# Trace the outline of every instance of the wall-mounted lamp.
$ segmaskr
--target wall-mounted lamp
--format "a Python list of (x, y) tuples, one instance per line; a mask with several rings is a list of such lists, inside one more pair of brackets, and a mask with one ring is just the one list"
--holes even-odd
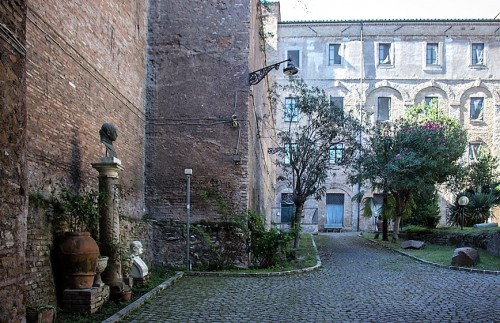
[(235, 165), (240, 165), (241, 163), (241, 156), (238, 154), (234, 154), (232, 158), (234, 166)]
[(288, 62), (286, 67), (283, 69), (283, 73), (286, 75), (290, 76), (294, 75), (298, 73), (298, 70), (292, 62), (292, 61), (289, 57), (289, 59), (270, 65), (256, 71), (249, 73), (249, 82), (248, 80), (249, 85), (253, 85), (257, 84), (273, 69), (279, 70), (278, 69), (281, 63)]

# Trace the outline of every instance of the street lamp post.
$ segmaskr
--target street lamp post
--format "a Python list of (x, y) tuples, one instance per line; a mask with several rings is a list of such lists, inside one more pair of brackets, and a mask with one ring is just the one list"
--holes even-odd
[(461, 230), (463, 230), (464, 222), (464, 210), (465, 206), (469, 203), (469, 199), (467, 196), (463, 195), (458, 200), (458, 204), (460, 205), (461, 209)]
[(187, 177), (187, 183), (186, 204), (186, 211), (187, 215), (186, 224), (186, 261), (187, 271), (189, 272), (191, 271), (190, 250), (190, 180), (192, 173), (192, 169), (186, 169), (185, 168), (184, 173)]

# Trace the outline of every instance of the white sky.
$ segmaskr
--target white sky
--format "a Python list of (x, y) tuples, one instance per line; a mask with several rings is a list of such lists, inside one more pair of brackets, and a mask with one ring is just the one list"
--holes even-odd
[(482, 19), (492, 19), (500, 13), (500, 0), (342, 0), (274, 0), (280, 2), (282, 21), (299, 20), (355, 20), (378, 19)]

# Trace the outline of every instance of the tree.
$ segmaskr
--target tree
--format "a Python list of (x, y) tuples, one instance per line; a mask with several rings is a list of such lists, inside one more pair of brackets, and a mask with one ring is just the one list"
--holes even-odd
[(400, 222), (402, 218), (410, 215), (415, 206), (415, 197), (418, 189), (430, 185), (435, 186), (446, 181), (448, 177), (460, 171), (459, 160), (465, 150), (467, 139), (465, 130), (461, 128), (457, 120), (439, 114), (437, 107), (417, 105), (409, 108), (404, 118), (397, 120), (394, 124), (388, 123), (378, 123), (369, 132), (368, 142), (364, 146), (358, 162), (355, 166), (351, 180), (359, 182), (369, 182), (374, 189), (382, 191), (385, 197), (390, 197), (394, 200), (393, 213), (394, 223), (393, 240), (397, 240)]
[(498, 158), (492, 156), (490, 152), (485, 149), (483, 149), (475, 161), (466, 167), (465, 175), (466, 173), (465, 185), (469, 191), (479, 192), (484, 192), (489, 193), (493, 192), (499, 183), (498, 181), (499, 177), (497, 172), (498, 166)]
[[(331, 103), (324, 91), (316, 87), (309, 87), (301, 80), (294, 80), (282, 88), (283, 92), (294, 98), (297, 102), (295, 118), (289, 118), (285, 129), (277, 131), (278, 147), (276, 151), (278, 155), (277, 165), (283, 173), (277, 179), (286, 182), (293, 191), (293, 200), (295, 207), (295, 213), (292, 218), (291, 226), (294, 237), (294, 248), (298, 248), (300, 228), (300, 222), (305, 202), (309, 197), (313, 196), (319, 199), (326, 193), (327, 188), (325, 183), (329, 175), (333, 175), (332, 170), (350, 162), (358, 148), (357, 136), (361, 130), (360, 124), (355, 117), (343, 110), (343, 108)], [(285, 112), (289, 113), (287, 107), (283, 105)]]

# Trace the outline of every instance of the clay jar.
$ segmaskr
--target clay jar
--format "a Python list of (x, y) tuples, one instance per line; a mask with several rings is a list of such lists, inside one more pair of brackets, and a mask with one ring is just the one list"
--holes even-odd
[(61, 264), (65, 280), (66, 288), (73, 289), (80, 289), (91, 288), (93, 284), (99, 253), (99, 248), (95, 240), (91, 237), (89, 232), (68, 232), (59, 247)]

